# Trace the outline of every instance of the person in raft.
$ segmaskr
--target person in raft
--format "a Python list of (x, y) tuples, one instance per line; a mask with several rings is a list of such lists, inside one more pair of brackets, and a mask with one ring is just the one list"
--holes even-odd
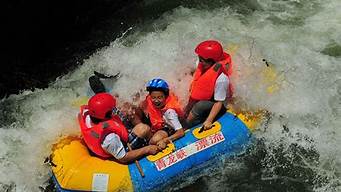
[(206, 130), (212, 128), (212, 123), (226, 112), (225, 106), (228, 99), (232, 97), (232, 87), (229, 80), (232, 70), (232, 65), (231, 56), (223, 50), (222, 46), (218, 41), (212, 40), (206, 40), (197, 45), (195, 52), (198, 56), (198, 60), (197, 67), (193, 75), (193, 78), (190, 87), (190, 95), (188, 103), (184, 109), (185, 113), (187, 126), (191, 127), (203, 122), (203, 129)]
[(134, 119), (132, 124), (138, 124), (142, 122), (150, 126), (150, 136), (149, 144), (153, 145), (155, 144), (162, 149), (166, 148), (167, 144), (168, 144), (175, 140), (184, 136), (184, 129), (180, 121), (184, 114), (178, 101), (178, 99), (173, 93), (169, 91), (169, 87), (166, 81), (160, 78), (156, 78), (149, 81), (146, 86), (146, 90), (150, 93), (146, 97), (144, 101), (141, 102), (139, 107), (135, 111)]
[[(102, 92), (91, 97), (88, 102), (88, 105), (81, 106), (78, 118), (82, 135), (86, 144), (92, 153), (103, 159), (112, 159), (113, 156), (119, 163), (129, 163), (146, 155), (154, 155), (161, 149), (155, 145), (146, 145), (146, 138), (150, 130), (149, 126), (140, 123), (133, 127), (132, 132), (128, 133), (127, 129), (122, 122), (118, 115), (113, 113), (116, 107), (116, 99), (111, 94)], [(128, 150), (127, 145), (130, 145), (132, 150)]]

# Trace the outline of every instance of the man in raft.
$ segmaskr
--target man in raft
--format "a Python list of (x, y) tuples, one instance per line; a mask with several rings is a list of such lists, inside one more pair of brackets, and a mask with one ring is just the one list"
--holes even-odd
[(206, 40), (197, 45), (195, 52), (198, 56), (199, 61), (198, 61), (196, 70), (195, 70), (190, 88), (190, 95), (188, 103), (185, 110), (187, 126), (190, 127), (203, 122), (203, 129), (206, 130), (212, 128), (212, 124), (215, 120), (226, 112), (225, 104), (226, 104), (228, 98), (232, 97), (232, 87), (230, 83), (229, 77), (232, 71), (232, 65), (231, 56), (224, 51), (221, 44), (217, 41), (213, 40)]
[[(116, 106), (116, 101), (114, 97), (108, 93), (101, 92), (91, 97), (88, 102), (88, 105), (81, 106), (80, 112), (78, 118), (83, 138), (90, 151), (100, 158), (107, 159), (112, 158), (112, 157), (121, 163), (129, 163), (146, 155), (154, 155), (161, 149), (156, 145), (146, 145), (146, 140), (149, 136), (150, 129), (147, 125), (140, 123), (133, 128), (131, 133), (128, 133), (127, 129), (122, 122), (118, 115), (114, 113)], [(129, 144), (132, 150), (126, 149)]]

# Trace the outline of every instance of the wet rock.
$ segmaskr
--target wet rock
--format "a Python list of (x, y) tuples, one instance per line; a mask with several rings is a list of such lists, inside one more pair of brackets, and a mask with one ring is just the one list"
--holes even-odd
[(97, 49), (109, 44), (114, 38), (129, 27), (128, 24), (133, 22), (135, 17), (139, 17), (138, 10), (140, 1), (132, 0), (82, 0), (54, 0), (50, 1), (37, 0), (33, 1), (9, 1), (4, 3), (3, 9), (6, 16), (3, 30), (5, 33), (5, 41), (2, 42), (5, 49), (3, 53), (0, 83), (0, 98), (10, 94), (16, 94), (21, 90), (47, 87), (48, 83), (52, 81), (57, 77), (67, 73), (72, 70)]

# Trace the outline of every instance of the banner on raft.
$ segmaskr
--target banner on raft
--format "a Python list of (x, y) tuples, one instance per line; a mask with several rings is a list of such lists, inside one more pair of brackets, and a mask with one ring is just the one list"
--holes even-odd
[(225, 140), (225, 138), (222, 132), (217, 133), (201, 139), (174, 152), (154, 162), (154, 164), (159, 172), (185, 159), (188, 157), (197, 153), (213, 146)]

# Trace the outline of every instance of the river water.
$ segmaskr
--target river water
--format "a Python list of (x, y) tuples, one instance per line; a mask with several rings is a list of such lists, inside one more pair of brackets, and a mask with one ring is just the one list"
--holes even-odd
[[(0, 170), (0, 191), (36, 191), (47, 186), (49, 178), (49, 168), (42, 162), (50, 153), (51, 145), (61, 137), (68, 135), (79, 135), (76, 119), (78, 108), (73, 105), (79, 98), (88, 95), (87, 79), (95, 70), (109, 74), (120, 72), (121, 76), (116, 82), (111, 84), (112, 94), (118, 95), (119, 105), (126, 101), (137, 103), (144, 94), (143, 87), (150, 78), (161, 77), (168, 81), (172, 90), (185, 102), (188, 95), (187, 91), (196, 59), (194, 48), (200, 42), (207, 39), (217, 39), (232, 53), (234, 64), (232, 80), (235, 88), (236, 103), (245, 110), (266, 109), (269, 113), (267, 121), (258, 127), (254, 134), (259, 141), (243, 156), (225, 160), (222, 168), (210, 171), (201, 178), (189, 178), (187, 182), (162, 190), (173, 191), (341, 191), (341, 118), (341, 66), (341, 0), (283, 0), (233, 1), (213, 0), (205, 3), (198, 1), (173, 1), (182, 5), (164, 13), (159, 19), (150, 20), (142, 26), (129, 28), (122, 36), (96, 52), (75, 70), (51, 83), (48, 88), (22, 92), (0, 101)], [(144, 1), (152, 9), (165, 2), (161, 1)], [(267, 62), (273, 69), (273, 76), (265, 74)]]

